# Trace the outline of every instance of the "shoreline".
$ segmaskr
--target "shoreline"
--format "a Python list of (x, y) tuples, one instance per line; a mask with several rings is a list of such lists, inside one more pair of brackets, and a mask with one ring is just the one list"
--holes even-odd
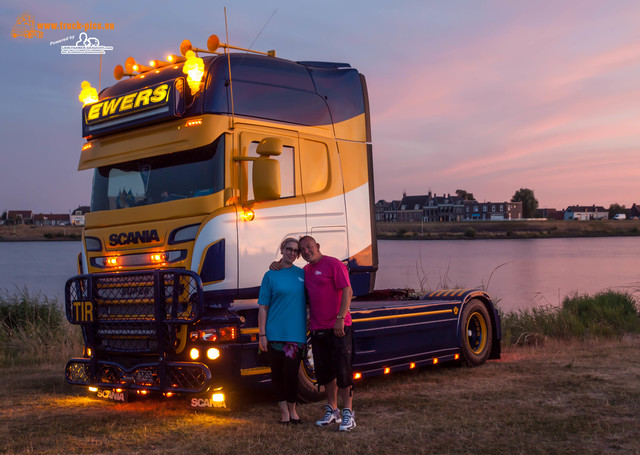
[(583, 221), (548, 220), (519, 220), (515, 221), (496, 221), (405, 223), (397, 222), (393, 223), (383, 222), (376, 222), (377, 238), (381, 240), (462, 240), (485, 239), (530, 239), (553, 238), (627, 237), (634, 236), (640, 236), (640, 221), (636, 220), (617, 221), (613, 220)]
[[(376, 222), (377, 238), (381, 240), (462, 240), (485, 239), (530, 239), (553, 238), (624, 237), (640, 236), (640, 220), (626, 220), (622, 221), (610, 220), (585, 221), (543, 220), (518, 220), (512, 221), (437, 222), (422, 223)], [(2, 225), (0, 229), (0, 242), (69, 241), (81, 241), (83, 226), (43, 226), (21, 225), (10, 226)]]

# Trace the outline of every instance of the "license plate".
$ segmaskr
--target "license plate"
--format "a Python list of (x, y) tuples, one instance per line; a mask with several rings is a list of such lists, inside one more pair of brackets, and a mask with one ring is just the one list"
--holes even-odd
[(117, 390), (113, 389), (98, 389), (97, 393), (97, 397), (103, 399), (110, 401), (121, 402), (123, 403), (128, 401), (128, 390), (124, 389)]

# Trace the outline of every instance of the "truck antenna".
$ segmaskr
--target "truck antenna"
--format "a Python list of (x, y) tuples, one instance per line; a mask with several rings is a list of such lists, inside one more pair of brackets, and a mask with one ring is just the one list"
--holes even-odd
[[(231, 111), (231, 129), (234, 129), (235, 121), (234, 106), (232, 81), (231, 70), (230, 53), (228, 47), (224, 47), (225, 51), (227, 55), (229, 76), (230, 97)], [(224, 8), (225, 22), (226, 42), (229, 43), (227, 16), (226, 5)]]

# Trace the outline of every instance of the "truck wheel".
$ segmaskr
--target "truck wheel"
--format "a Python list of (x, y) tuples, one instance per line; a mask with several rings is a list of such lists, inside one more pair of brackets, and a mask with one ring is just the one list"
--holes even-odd
[(471, 299), (465, 306), (462, 315), (461, 322), (460, 343), (464, 360), (469, 366), (475, 366), (483, 364), (488, 358), (491, 351), (493, 336), (493, 330), (491, 320), (484, 304), (476, 299)]
[(301, 402), (311, 402), (318, 401), (324, 397), (324, 387), (322, 387), (318, 390), (311, 346), (309, 341), (303, 352), (302, 359), (299, 370), (298, 377), (298, 396)]

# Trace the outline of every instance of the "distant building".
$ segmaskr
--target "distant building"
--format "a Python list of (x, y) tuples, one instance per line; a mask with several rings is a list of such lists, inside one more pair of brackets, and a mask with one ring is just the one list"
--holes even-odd
[(640, 218), (640, 205), (634, 203), (632, 207), (629, 209), (628, 214), (628, 219), (635, 220), (639, 220)]
[(396, 210), (397, 214), (397, 222), (419, 222), (423, 221), (424, 207), (426, 204), (429, 197), (428, 195), (408, 196), (404, 193), (398, 209)]
[(601, 206), (591, 205), (593, 206), (582, 206), (576, 205), (568, 207), (565, 211), (564, 218), (566, 220), (608, 220), (608, 209)]
[(85, 226), (85, 214), (90, 211), (90, 206), (80, 206), (71, 213), (70, 217), (70, 221), (72, 225), (77, 226)]
[(522, 202), (490, 202), (464, 201), (464, 221), (483, 220), (489, 220), (498, 221), (522, 219), (523, 215)]
[(33, 224), (33, 212), (29, 210), (8, 210), (7, 215), (7, 224)]
[(51, 214), (36, 214), (34, 217), (34, 224), (37, 225), (53, 226), (60, 225), (70, 225), (70, 218), (68, 214)]
[(464, 208), (465, 200), (461, 197), (456, 195), (452, 196), (450, 194), (439, 196), (428, 193), (428, 201), (424, 209), (425, 221), (433, 222), (452, 221), (462, 221), (464, 217)]
[(538, 208), (536, 212), (536, 218), (543, 218), (549, 220), (564, 220), (564, 211), (553, 208)]

